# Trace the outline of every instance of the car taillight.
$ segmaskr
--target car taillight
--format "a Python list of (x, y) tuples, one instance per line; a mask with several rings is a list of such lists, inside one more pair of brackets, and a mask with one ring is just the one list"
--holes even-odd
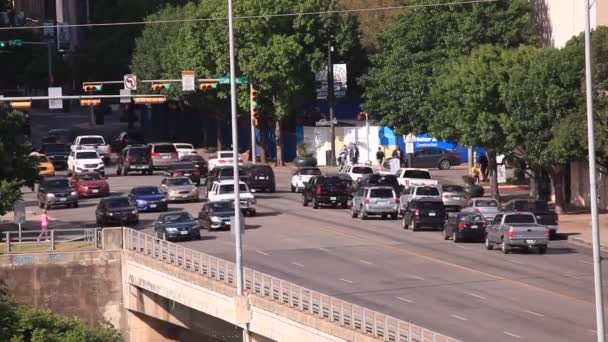
[(450, 196), (449, 194), (443, 194), (442, 197), (443, 198), (447, 199), (451, 197)]
[(151, 155), (153, 157), (158, 157), (161, 155), (157, 152), (152, 152)]
[(127, 156), (125, 160), (125, 161), (130, 162), (131, 162), (131, 157), (129, 156)]
[(193, 169), (192, 174), (199, 175), (200, 175), (200, 171), (198, 170), (194, 170)]
[(367, 198), (365, 198), (363, 202), (365, 203), (363, 204), (369, 204), (369, 199)]
[(322, 193), (322, 188), (319, 184), (316, 188), (315, 192), (317, 193), (315, 194), (319, 194), (318, 195)]
[(395, 199), (396, 204), (400, 204), (400, 199), (398, 198)]
[(174, 174), (176, 176), (181, 176), (185, 173), (182, 171), (175, 171)]
[(469, 200), (472, 196), (468, 194), (465, 194), (464, 197), (464, 199)]
[(226, 161), (222, 159), (218, 159), (218, 163), (222, 164), (226, 162)]
[(479, 208), (475, 208), (474, 211), (474, 212), (479, 214), (480, 213), (480, 209)]
[(549, 238), (550, 236), (550, 232), (547, 228), (547, 230), (545, 230), (545, 235), (544, 233), (545, 237)]
[(172, 157), (177, 158), (178, 155), (177, 152), (172, 152), (171, 155)]
[(420, 214), (419, 210), (417, 208), (415, 211), (415, 216), (419, 216)]
[(458, 225), (459, 230), (460, 229), (462, 229), (466, 228), (466, 224), (464, 222), (460, 222)]
[(508, 237), (511, 237), (509, 238), (513, 237), (514, 233), (512, 229), (513, 228), (509, 229), (508, 233)]

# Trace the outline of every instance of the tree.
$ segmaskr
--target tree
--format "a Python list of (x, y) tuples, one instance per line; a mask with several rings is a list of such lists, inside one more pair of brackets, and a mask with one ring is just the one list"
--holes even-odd
[(26, 186), (33, 187), (38, 178), (38, 167), (35, 160), (29, 157), (31, 150), (31, 146), (23, 143), (22, 134), (24, 130), (25, 117), (22, 112), (16, 111), (7, 111), (5, 106), (0, 106), (0, 165), (3, 165), (0, 169), (0, 215), (4, 215), (13, 208), (14, 204), (22, 198), (22, 194), (21, 187)]
[[(492, 3), (482, 3), (419, 7), (406, 9), (396, 23), (380, 35), (378, 41), (378, 52), (371, 57), (372, 66), (369, 71), (360, 81), (365, 90), (364, 97), (366, 110), (373, 116), (380, 119), (382, 123), (395, 128), (398, 133), (425, 133), (434, 114), (431, 93), (435, 78), (450, 61), (469, 54), (475, 48), (484, 44), (492, 44), (505, 48), (515, 47), (523, 44), (538, 45), (539, 39), (531, 23), (531, 13), (529, 0), (500, 0)], [(410, 4), (424, 4), (441, 3), (441, 0), (416, 0)]]

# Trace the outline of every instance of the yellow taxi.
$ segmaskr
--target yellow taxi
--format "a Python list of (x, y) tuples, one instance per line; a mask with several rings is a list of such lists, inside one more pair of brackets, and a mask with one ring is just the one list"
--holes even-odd
[(31, 157), (35, 157), (38, 162), (39, 170), (39, 174), (43, 176), (53, 176), (55, 175), (55, 171), (54, 167), (52, 163), (47, 157), (47, 156), (41, 153), (36, 152), (32, 152), (30, 155)]

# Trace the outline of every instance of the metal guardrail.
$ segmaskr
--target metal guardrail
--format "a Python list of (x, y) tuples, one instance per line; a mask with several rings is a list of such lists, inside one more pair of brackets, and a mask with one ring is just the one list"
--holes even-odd
[[(292, 283), (248, 268), (244, 268), (244, 288), (248, 293), (273, 300), (297, 310), (311, 314), (351, 329), (386, 341), (397, 342), (458, 342), (458, 340), (393, 317), (303, 287)], [(169, 242), (129, 228), (123, 228), (125, 233), (123, 237), (123, 248), (140, 253), (235, 287), (235, 264), (231, 262)]]
[(14, 251), (14, 247), (18, 246), (23, 248), (48, 245), (47, 251), (56, 251), (59, 245), (68, 243), (89, 242), (93, 244), (95, 249), (101, 248), (101, 228), (82, 228), (80, 229), (49, 229), (45, 237), (41, 237), (42, 230), (33, 230), (11, 231), (4, 232), (4, 236), (0, 236), (4, 247), (4, 253), (19, 252), (23, 252), (22, 250)]

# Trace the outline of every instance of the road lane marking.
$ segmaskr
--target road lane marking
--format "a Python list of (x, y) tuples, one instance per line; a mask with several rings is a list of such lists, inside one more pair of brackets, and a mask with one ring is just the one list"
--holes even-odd
[(303, 268), (304, 266), (305, 265), (296, 262), (292, 262), (293, 265)]
[(577, 260), (582, 263), (589, 264), (593, 265), (593, 262), (591, 262), (584, 260)]
[(326, 252), (330, 252), (328, 249), (321, 247), (318, 248), (318, 249)]
[(455, 315), (451, 314), (453, 315), (449, 315), (452, 317), (463, 321), (467, 321), (468, 319), (461, 316)]
[(396, 299), (409, 303), (413, 303), (414, 301), (401, 297), (396, 297)]
[(365, 264), (369, 265), (373, 265), (373, 263), (362, 259), (359, 260), (359, 261)]
[(529, 310), (525, 310), (524, 312), (534, 315), (541, 317), (545, 317), (545, 316), (539, 313), (534, 312)]
[(346, 279), (340, 278), (341, 281), (351, 284), (353, 283), (353, 281)]
[(457, 248), (466, 249), (464, 250), (469, 249), (465, 247), (460, 245), (456, 245)]
[(483, 300), (487, 299), (488, 298), (472, 293), (466, 293), (469, 295)]
[(271, 255), (262, 251), (256, 250), (256, 252), (262, 255), (269, 256)]
[(521, 337), (521, 336), (505, 331), (503, 331), (503, 333), (514, 338), (520, 339)]
[(411, 276), (409, 277), (414, 278), (419, 280), (423, 280), (424, 282), (425, 279), (421, 277), (417, 276)]

